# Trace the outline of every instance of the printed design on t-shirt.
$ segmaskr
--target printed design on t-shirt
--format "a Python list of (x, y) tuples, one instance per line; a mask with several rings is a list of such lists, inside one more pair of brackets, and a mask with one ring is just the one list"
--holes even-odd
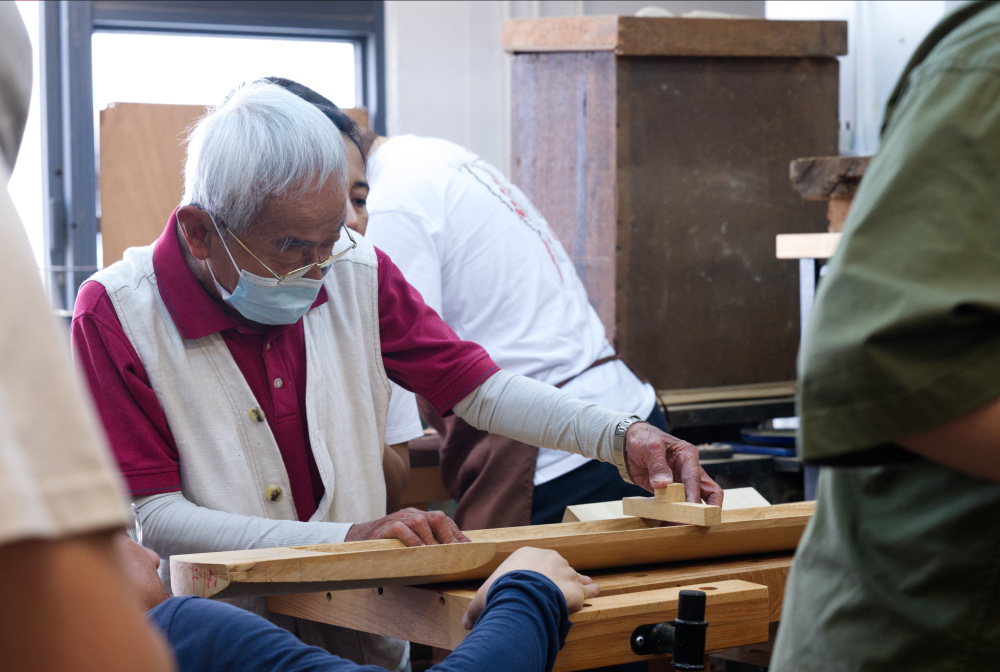
[(477, 159), (463, 164), (462, 169), (466, 171), (475, 179), (482, 184), (509, 209), (518, 216), (521, 221), (537, 233), (557, 272), (561, 281), (563, 281), (563, 274), (553, 253), (550, 241), (555, 241), (544, 218), (517, 187), (508, 182), (505, 177), (493, 167), (481, 159)]

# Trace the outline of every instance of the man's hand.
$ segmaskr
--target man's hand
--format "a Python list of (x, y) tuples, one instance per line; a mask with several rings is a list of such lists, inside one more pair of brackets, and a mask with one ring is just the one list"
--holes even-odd
[(470, 541), (459, 529), (453, 520), (440, 511), (423, 511), (412, 508), (404, 508), (380, 519), (364, 523), (356, 523), (348, 531), (344, 541), (355, 541), (394, 538), (399, 539), (408, 546), (415, 546), (441, 544)]
[(625, 446), (630, 474), (637, 485), (651, 491), (664, 487), (678, 480), (684, 484), (687, 502), (699, 503), (703, 500), (710, 505), (722, 506), (723, 492), (720, 486), (711, 479), (700, 465), (697, 448), (691, 444), (665, 433), (648, 423), (636, 423), (629, 427), (625, 436)]
[(600, 590), (590, 577), (579, 574), (572, 568), (564, 558), (555, 551), (528, 547), (522, 547), (513, 552), (493, 573), (479, 589), (463, 617), (462, 624), (467, 629), (471, 629), (484, 609), (488, 592), (493, 583), (506, 573), (518, 570), (531, 570), (546, 576), (560, 589), (566, 601), (568, 612), (573, 613), (582, 607), (586, 599), (597, 596)]

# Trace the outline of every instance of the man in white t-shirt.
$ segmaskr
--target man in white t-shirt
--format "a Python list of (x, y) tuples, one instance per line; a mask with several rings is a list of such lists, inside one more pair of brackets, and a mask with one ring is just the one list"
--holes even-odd
[[(482, 344), (501, 368), (561, 387), (576, 397), (622, 412), (631, 412), (666, 430), (666, 422), (651, 386), (642, 382), (616, 355), (568, 255), (530, 201), (495, 168), (459, 146), (443, 140), (409, 136), (368, 138), (369, 223), (365, 235), (394, 259), (408, 280), (461, 338)], [(559, 451), (529, 446), (478, 431), (454, 417), (443, 421), (429, 408), (421, 416), (445, 435), (440, 467), (447, 486), (458, 502), (455, 520), (464, 529), (559, 522), (567, 505), (649, 493), (623, 482), (614, 466)]]

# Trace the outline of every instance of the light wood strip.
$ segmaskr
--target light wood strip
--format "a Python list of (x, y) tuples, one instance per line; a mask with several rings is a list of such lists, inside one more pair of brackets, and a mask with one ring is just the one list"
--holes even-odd
[(804, 258), (827, 259), (834, 255), (841, 239), (842, 233), (814, 233), (812, 234), (780, 234), (776, 236), (776, 256), (780, 259), (800, 259)]

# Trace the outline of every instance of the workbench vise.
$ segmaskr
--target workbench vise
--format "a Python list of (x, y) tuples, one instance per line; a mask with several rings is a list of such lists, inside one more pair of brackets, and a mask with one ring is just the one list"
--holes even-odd
[(679, 596), (677, 618), (669, 623), (644, 624), (636, 628), (631, 635), (630, 643), (632, 651), (638, 655), (662, 654), (669, 653), (673, 655), (672, 666), (674, 670), (704, 670), (706, 632), (708, 624), (705, 620), (706, 593), (698, 590), (682, 590)]

